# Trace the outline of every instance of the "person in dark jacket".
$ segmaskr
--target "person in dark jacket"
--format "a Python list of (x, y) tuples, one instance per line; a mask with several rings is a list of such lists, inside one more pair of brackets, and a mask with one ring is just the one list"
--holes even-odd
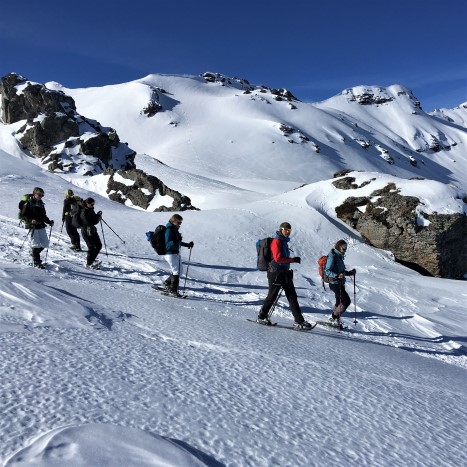
[(290, 257), (290, 251), (288, 245), (292, 228), (289, 222), (283, 222), (272, 240), (271, 245), (272, 260), (268, 267), (267, 275), (269, 287), (268, 294), (257, 317), (257, 322), (261, 324), (268, 325), (272, 324), (269, 318), (269, 312), (276, 300), (282, 287), (285, 294), (295, 321), (294, 328), (299, 329), (311, 329), (313, 326), (304, 319), (298, 302), (297, 295), (293, 281), (293, 272), (290, 268), (290, 263), (301, 263), (301, 257)]
[(35, 187), (32, 194), (29, 197), (27, 201), (22, 202), (21, 207), (21, 216), (25, 221), (31, 232), (31, 244), (34, 267), (44, 269), (40, 256), (40, 253), (49, 246), (49, 239), (45, 228), (47, 223), (50, 227), (54, 225), (54, 221), (49, 219), (46, 213), (45, 205), (42, 200), (45, 194), (43, 189), (39, 187)]
[(82, 251), (80, 244), (80, 236), (77, 227), (74, 226), (72, 220), (73, 212), (74, 208), (78, 205), (82, 205), (82, 200), (78, 196), (74, 195), (74, 192), (70, 189), (65, 190), (65, 196), (62, 215), (62, 220), (65, 224), (66, 230), (72, 244), (71, 249), (78, 252)]
[(96, 259), (102, 247), (102, 245), (96, 226), (101, 221), (102, 215), (102, 211), (94, 212), (95, 200), (92, 198), (87, 198), (84, 202), (83, 208), (81, 212), (81, 219), (83, 223), (83, 227), (81, 229), (82, 236), (88, 247), (86, 268), (98, 269), (101, 263)]
[(164, 257), (170, 268), (171, 274), (163, 283), (163, 285), (169, 293), (169, 294), (177, 297), (182, 296), (178, 291), (180, 276), (182, 273), (182, 265), (180, 251), (181, 246), (189, 248), (193, 248), (194, 244), (193, 242), (186, 243), (182, 241), (182, 236), (179, 231), (183, 218), (178, 214), (174, 214), (166, 225), (165, 237), (166, 253)]
[(343, 240), (339, 240), (335, 245), (328, 255), (324, 270), (324, 274), (330, 279), (329, 286), (335, 295), (335, 304), (333, 308), (332, 313), (329, 318), (330, 323), (337, 326), (340, 324), (342, 326), (341, 316), (349, 306), (351, 302), (350, 298), (345, 289), (345, 276), (354, 276), (356, 273), (355, 269), (347, 271), (344, 263), (344, 259), (347, 248), (347, 243)]

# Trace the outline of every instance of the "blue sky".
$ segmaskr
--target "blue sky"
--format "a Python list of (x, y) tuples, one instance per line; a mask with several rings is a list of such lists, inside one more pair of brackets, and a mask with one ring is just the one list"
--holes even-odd
[(288, 89), (302, 101), (315, 102), (329, 98), (346, 88), (359, 85), (380, 85), (403, 84), (411, 89), (427, 112), (440, 107), (451, 108), (467, 101), (467, 3), (463, 0), (393, 0), (385, 2), (374, 0), (291, 0), (287, 2), (274, 0), (239, 2), (230, 1), (156, 0), (83, 0), (75, 2), (26, 0), (19, 3), (8, 2), (2, 5), (0, 21), (0, 76), (14, 71), (36, 82), (56, 81), (67, 87), (88, 87), (132, 81), (153, 73), (185, 74), (194, 75), (207, 71), (248, 79), (252, 83)]

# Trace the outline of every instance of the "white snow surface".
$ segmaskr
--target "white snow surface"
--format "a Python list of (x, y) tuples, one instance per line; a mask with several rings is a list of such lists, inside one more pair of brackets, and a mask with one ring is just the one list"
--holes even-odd
[[(214, 151), (216, 135), (193, 119), (191, 137), (205, 142), (205, 152), (169, 152), (150, 151), (156, 142), (142, 117), (139, 126), (128, 121), (129, 109), (106, 108), (124, 101), (124, 94), (146, 89), (143, 82), (119, 86), (119, 100), (111, 100), (113, 87), (76, 91), (74, 98), (88, 99), (88, 110), (103, 91), (111, 94), (100, 110), (103, 117), (113, 115), (115, 122), (98, 117), (102, 124), (115, 126), (122, 140), (139, 141), (137, 167), (157, 171), (164, 183), (188, 195), (202, 211), (185, 211), (181, 230), (185, 241), (194, 241), (194, 250), (182, 250), (186, 267), (180, 284), (189, 296), (184, 301), (165, 297), (150, 287), (168, 277), (168, 264), (151, 249), (144, 233), (167, 221), (171, 214), (147, 212), (109, 201), (105, 192), (106, 177), (58, 176), (47, 172), (23, 152), (12, 136), (13, 126), (0, 125), (0, 376), (0, 463), (6, 466), (197, 466), (466, 466), (465, 429), (467, 422), (466, 282), (425, 277), (396, 263), (390, 253), (367, 246), (357, 233), (336, 218), (334, 208), (349, 196), (366, 196), (392, 182), (404, 194), (420, 197), (424, 212), (465, 212), (465, 185), (459, 172), (442, 171), (432, 180), (410, 180), (399, 170), (385, 174), (371, 166), (364, 172), (351, 172), (358, 186), (371, 179), (371, 183), (355, 190), (340, 190), (305, 164), (298, 168), (277, 152), (274, 161), (282, 169), (261, 177), (266, 158), (258, 142), (245, 159)], [(326, 321), (333, 303), (333, 293), (322, 288), (316, 261), (342, 237), (349, 243), (346, 265), (357, 270), (356, 281), (346, 283), (352, 303), (344, 318), (349, 330), (341, 331), (319, 325), (308, 334), (287, 329), (293, 321), (285, 299), (281, 298), (272, 318), (282, 326), (267, 328), (246, 321), (255, 318), (267, 292), (266, 274), (256, 270), (255, 240), (272, 235), (283, 220), (292, 223), (291, 246), (303, 262), (293, 265), (295, 283), (304, 316), (309, 321)], [(71, 186), (80, 197), (93, 196), (104, 219), (120, 238), (104, 224), (105, 248), (101, 251), (102, 269), (85, 269), (85, 253), (74, 253), (60, 221), (64, 191)], [(17, 202), (35, 186), (43, 187), (48, 216), (55, 220), (45, 271), (31, 268), (25, 229), (18, 227)], [(252, 169), (251, 153), (257, 153), (258, 171)], [(182, 80), (178, 78), (157, 85), (168, 88)], [(148, 102), (146, 98), (126, 100), (137, 106)], [(115, 123), (120, 118), (127, 121), (120, 129)], [(192, 78), (192, 87), (198, 88), (200, 80)], [(179, 83), (178, 99), (185, 88)], [(231, 130), (241, 132), (231, 120)], [(460, 167), (466, 162), (457, 156)]]

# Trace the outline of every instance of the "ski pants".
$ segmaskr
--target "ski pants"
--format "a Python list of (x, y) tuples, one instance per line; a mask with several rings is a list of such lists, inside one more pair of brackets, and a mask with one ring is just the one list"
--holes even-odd
[(164, 258), (167, 262), (169, 266), (171, 271), (171, 275), (178, 276), (182, 275), (182, 263), (180, 254), (176, 253), (169, 253), (164, 256)]
[(296, 323), (300, 323), (304, 321), (304, 319), (298, 302), (297, 295), (293, 281), (293, 271), (288, 269), (284, 270), (274, 271), (268, 271), (267, 273), (269, 288), (268, 294), (263, 304), (260, 312), (258, 318), (263, 319), (268, 318), (269, 311), (275, 302), (281, 289), (282, 288), (288, 301), (290, 309)]
[(73, 246), (79, 247), (80, 245), (80, 236), (78, 232), (78, 229), (72, 225), (72, 216), (68, 215), (65, 218), (65, 223), (66, 231), (70, 239)]
[(88, 248), (87, 257), (87, 264), (88, 266), (92, 264), (98, 255), (102, 247), (102, 244), (96, 228), (93, 226), (91, 227), (83, 227), (81, 230), (82, 236)]
[(335, 296), (335, 305), (333, 309), (333, 314), (337, 316), (345, 312), (351, 302), (350, 298), (348, 294), (345, 289), (345, 284), (329, 284), (330, 289), (334, 292)]

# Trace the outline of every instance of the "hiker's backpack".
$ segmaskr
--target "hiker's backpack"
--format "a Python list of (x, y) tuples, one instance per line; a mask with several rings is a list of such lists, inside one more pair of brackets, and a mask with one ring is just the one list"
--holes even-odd
[(272, 254), (270, 246), (273, 239), (270, 237), (268, 237), (263, 239), (257, 240), (256, 244), (257, 256), (257, 269), (261, 271), (267, 271), (269, 265), (272, 260)]
[(83, 208), (81, 200), (77, 200), (77, 202), (73, 207), (70, 213), (72, 219), (72, 223), (73, 227), (78, 228), (84, 227), (84, 223), (82, 217), (82, 210)]
[[(322, 255), (318, 260), (318, 270), (319, 274), (322, 279), (322, 283), (324, 290), (325, 288), (325, 283), (329, 283), (332, 279), (328, 276), (325, 273), (325, 267), (327, 262), (328, 256), (329, 255)], [(334, 255), (334, 251), (332, 251), (333, 256)]]
[(27, 219), (22, 216), (22, 210), (24, 206), (24, 204), (30, 200), (32, 196), (31, 194), (26, 194), (24, 195), (23, 195), (18, 205), (19, 212), (18, 213), (18, 219), (26, 225), (28, 224), (28, 223)]
[(146, 233), (146, 237), (157, 254), (162, 255), (166, 255), (166, 248), (165, 239), (166, 225), (158, 225), (153, 233), (152, 231)]

